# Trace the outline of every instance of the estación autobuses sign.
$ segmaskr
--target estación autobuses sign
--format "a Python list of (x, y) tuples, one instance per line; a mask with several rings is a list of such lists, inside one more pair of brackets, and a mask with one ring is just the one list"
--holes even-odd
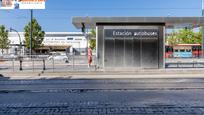
[(45, 9), (45, 4), (46, 0), (0, 0), (0, 9)]
[(105, 29), (105, 37), (110, 38), (126, 38), (124, 37), (130, 38), (134, 37), (141, 38), (158, 38), (159, 32), (158, 34), (158, 29)]

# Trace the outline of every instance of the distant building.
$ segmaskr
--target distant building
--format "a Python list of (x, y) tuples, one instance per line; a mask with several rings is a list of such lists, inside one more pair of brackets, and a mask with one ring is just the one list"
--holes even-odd
[[(43, 43), (42, 42), (43, 46), (35, 50), (35, 53), (40, 54), (47, 54), (50, 52), (57, 51), (61, 51), (68, 52), (72, 51), (77, 54), (81, 54), (86, 53), (87, 46), (88, 44), (86, 39), (83, 33), (81, 32), (46, 32), (45, 35)], [(9, 38), (11, 42), (10, 44), (10, 48), (6, 51), (8, 54), (19, 54), (19, 52), (22, 52), (24, 54), (29, 51), (24, 47), (24, 40), (25, 42), (24, 34), (23, 32), (19, 32), (20, 36), (20, 38), (16, 32), (10, 32), (9, 34)], [(22, 47), (20, 47), (20, 41), (21, 39), (22, 45)]]
[(2, 4), (1, 3), (2, 7), (11, 7), (12, 5), (12, 0), (1, 0)]
[[(16, 54), (16, 55), (20, 53), (20, 49), (23, 54), (24, 54), (25, 49), (24, 44), (23, 40), (24, 42), (24, 33), (23, 32), (19, 32), (20, 38), (19, 37), (17, 33), (15, 32), (9, 32), (8, 37), (10, 41), (10, 45), (9, 49), (6, 50), (6, 53), (9, 54)], [(22, 43), (22, 48), (20, 48), (20, 40)]]

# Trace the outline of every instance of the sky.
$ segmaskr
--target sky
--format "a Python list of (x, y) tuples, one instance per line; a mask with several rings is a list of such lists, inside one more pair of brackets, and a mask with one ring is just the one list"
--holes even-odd
[[(72, 23), (72, 17), (79, 16), (117, 16), (133, 16), (137, 17), (142, 16), (156, 16), (154, 17), (163, 16), (176, 17), (187, 16), (191, 17), (196, 16), (202, 16), (201, 9), (202, 11), (202, 0), (46, 0), (46, 10), (34, 10), (34, 16), (38, 21), (44, 31), (49, 32), (71, 32), (80, 31), (75, 28)], [(30, 21), (30, 10), (0, 10), (0, 25), (5, 25), (7, 29), (11, 27), (20, 32), (23, 31), (24, 26)]]

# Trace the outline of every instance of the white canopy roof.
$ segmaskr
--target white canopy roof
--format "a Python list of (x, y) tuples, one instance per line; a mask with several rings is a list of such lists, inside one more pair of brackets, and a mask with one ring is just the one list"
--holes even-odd
[(164, 23), (167, 28), (178, 27), (193, 27), (204, 26), (204, 17), (73, 17), (72, 20), (73, 25), (77, 28), (79, 29), (83, 27), (82, 23), (87, 28), (95, 28), (97, 24), (102, 23), (108, 23), (112, 24), (117, 23), (144, 23), (152, 23), (150, 24), (159, 23)]

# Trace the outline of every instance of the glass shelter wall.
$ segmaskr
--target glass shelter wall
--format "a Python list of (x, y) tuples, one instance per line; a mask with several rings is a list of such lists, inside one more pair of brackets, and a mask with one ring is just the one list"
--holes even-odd
[(105, 26), (104, 29), (104, 68), (118, 68), (125, 69), (123, 68), (132, 69), (155, 68), (159, 68), (159, 27), (151, 26)]

